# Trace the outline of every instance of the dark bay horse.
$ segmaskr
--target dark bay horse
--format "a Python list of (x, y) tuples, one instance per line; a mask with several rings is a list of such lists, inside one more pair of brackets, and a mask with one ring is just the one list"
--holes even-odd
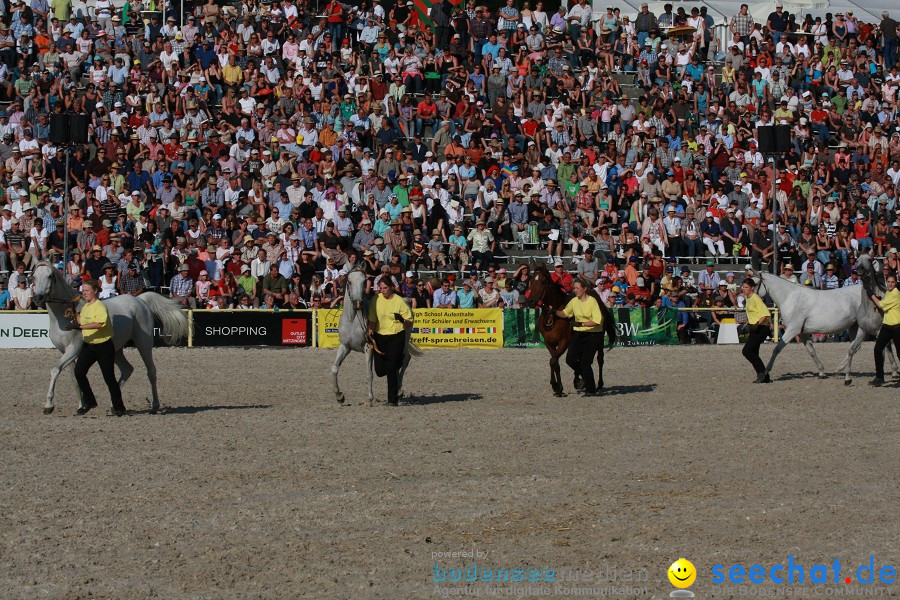
[[(557, 317), (554, 311), (563, 309), (570, 299), (552, 278), (546, 266), (538, 266), (535, 270), (530, 280), (526, 305), (531, 308), (540, 307), (538, 327), (547, 348), (551, 355), (550, 363), (551, 373), (550, 383), (556, 397), (565, 396), (561, 379), (559, 359), (566, 352), (573, 335), (573, 326), (570, 320)], [(589, 294), (597, 300), (603, 315), (603, 326), (611, 348), (616, 338), (616, 327), (611, 313), (593, 290), (593, 285), (587, 283)], [(602, 351), (598, 353), (599, 380), (596, 389), (601, 390), (604, 386), (603, 374), (604, 358)], [(573, 384), (576, 390), (580, 389), (585, 385), (577, 372)]]

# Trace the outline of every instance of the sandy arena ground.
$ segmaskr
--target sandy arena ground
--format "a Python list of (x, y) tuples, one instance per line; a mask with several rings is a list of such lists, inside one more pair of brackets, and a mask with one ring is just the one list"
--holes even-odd
[[(672, 588), (665, 575), (669, 564), (681, 555), (692, 560), (700, 573), (692, 589), (699, 598), (710, 598), (712, 564), (782, 564), (790, 553), (803, 563), (866, 563), (900, 565), (897, 500), (899, 464), (898, 387), (871, 389), (872, 344), (858, 354), (855, 386), (846, 388), (839, 379), (817, 380), (805, 350), (795, 345), (785, 349), (772, 386), (745, 384), (753, 375), (737, 347), (615, 349), (607, 359), (606, 381), (613, 391), (602, 398), (551, 397), (545, 351), (429, 351), (412, 365), (406, 385), (417, 401), (398, 408), (365, 408), (363, 362), (357, 353), (345, 363), (342, 379), (351, 407), (339, 407), (332, 398), (329, 369), (334, 350), (157, 350), (164, 415), (146, 415), (149, 388), (141, 365), (124, 391), (131, 417), (107, 417), (108, 399), (98, 371), (92, 375), (102, 406), (87, 417), (75, 417), (74, 380), (63, 375), (53, 416), (41, 414), (53, 351), (1, 351), (4, 418), (0, 422), (0, 533), (0, 598), (426, 598), (461, 590), (460, 584), (433, 584), (433, 567), (530, 567), (647, 570), (648, 582), (615, 584), (647, 587), (646, 593), (615, 597), (667, 598)], [(847, 345), (819, 345), (820, 355), (830, 369), (838, 366)], [(432, 552), (482, 552), (481, 558), (435, 559)], [(571, 371), (563, 367), (567, 391), (571, 391)]]

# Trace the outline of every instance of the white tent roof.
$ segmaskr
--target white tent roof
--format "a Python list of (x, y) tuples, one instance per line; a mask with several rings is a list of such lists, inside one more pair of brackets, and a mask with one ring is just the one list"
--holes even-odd
[[(882, 11), (887, 10), (896, 18), (900, 18), (900, 5), (893, 4), (894, 0), (868, 0), (864, 3), (860, 0), (783, 0), (785, 12), (797, 15), (799, 21), (807, 15), (826, 17), (826, 13), (831, 13), (852, 11), (856, 17), (866, 22), (877, 23), (881, 20)], [(649, 10), (658, 17), (664, 12), (663, 7), (666, 3), (672, 3), (674, 11), (682, 5), (689, 14), (691, 8), (705, 6), (717, 25), (730, 23), (731, 18), (739, 12), (740, 6), (747, 0), (703, 0), (683, 2), (676, 2), (648, 1)], [(622, 16), (628, 16), (633, 19), (637, 16), (642, 0), (617, 0), (613, 3), (609, 0), (594, 0), (592, 4), (594, 19), (599, 20), (606, 12), (606, 7), (611, 5), (619, 8)], [(769, 14), (775, 10), (775, 0), (767, 0), (763, 2), (747, 2), (750, 6), (750, 13), (756, 22), (765, 23)]]

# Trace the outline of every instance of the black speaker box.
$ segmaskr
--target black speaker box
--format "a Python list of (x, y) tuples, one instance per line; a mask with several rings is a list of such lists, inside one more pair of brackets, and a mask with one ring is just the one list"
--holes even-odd
[(791, 150), (791, 130), (790, 126), (784, 125), (774, 125), (775, 135), (775, 152), (785, 154), (789, 153)]
[(759, 145), (759, 151), (764, 154), (771, 153), (775, 153), (782, 154), (790, 152), (791, 147), (790, 130), (790, 126), (784, 125), (778, 125), (774, 126), (762, 126), (757, 128)]
[(66, 145), (72, 143), (79, 143), (83, 144), (88, 142), (88, 119), (87, 115), (74, 114), (50, 114), (50, 140), (53, 144), (60, 145)]
[(56, 145), (64, 145), (69, 143), (69, 130), (68, 115), (64, 114), (50, 114), (50, 131), (49, 138), (51, 142)]
[(69, 143), (78, 143), (82, 144), (88, 142), (88, 119), (87, 115), (74, 114), (69, 116), (70, 120), (69, 125)]

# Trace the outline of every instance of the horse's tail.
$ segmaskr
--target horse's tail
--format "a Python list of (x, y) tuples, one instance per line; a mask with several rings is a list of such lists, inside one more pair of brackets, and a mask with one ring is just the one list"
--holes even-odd
[(603, 325), (604, 331), (608, 339), (608, 347), (612, 348), (616, 342), (617, 338), (616, 330), (617, 330), (616, 324), (613, 318), (612, 313), (606, 305), (601, 300), (598, 304), (603, 318)]
[(162, 338), (164, 343), (168, 345), (176, 345), (190, 333), (190, 321), (178, 302), (174, 300), (153, 292), (145, 292), (137, 297), (147, 305), (154, 317), (160, 321), (162, 328)]
[(407, 329), (406, 334), (406, 344), (407, 352), (412, 356), (420, 356), (423, 354), (421, 349), (412, 341), (411, 336), (412, 334), (411, 329)]

